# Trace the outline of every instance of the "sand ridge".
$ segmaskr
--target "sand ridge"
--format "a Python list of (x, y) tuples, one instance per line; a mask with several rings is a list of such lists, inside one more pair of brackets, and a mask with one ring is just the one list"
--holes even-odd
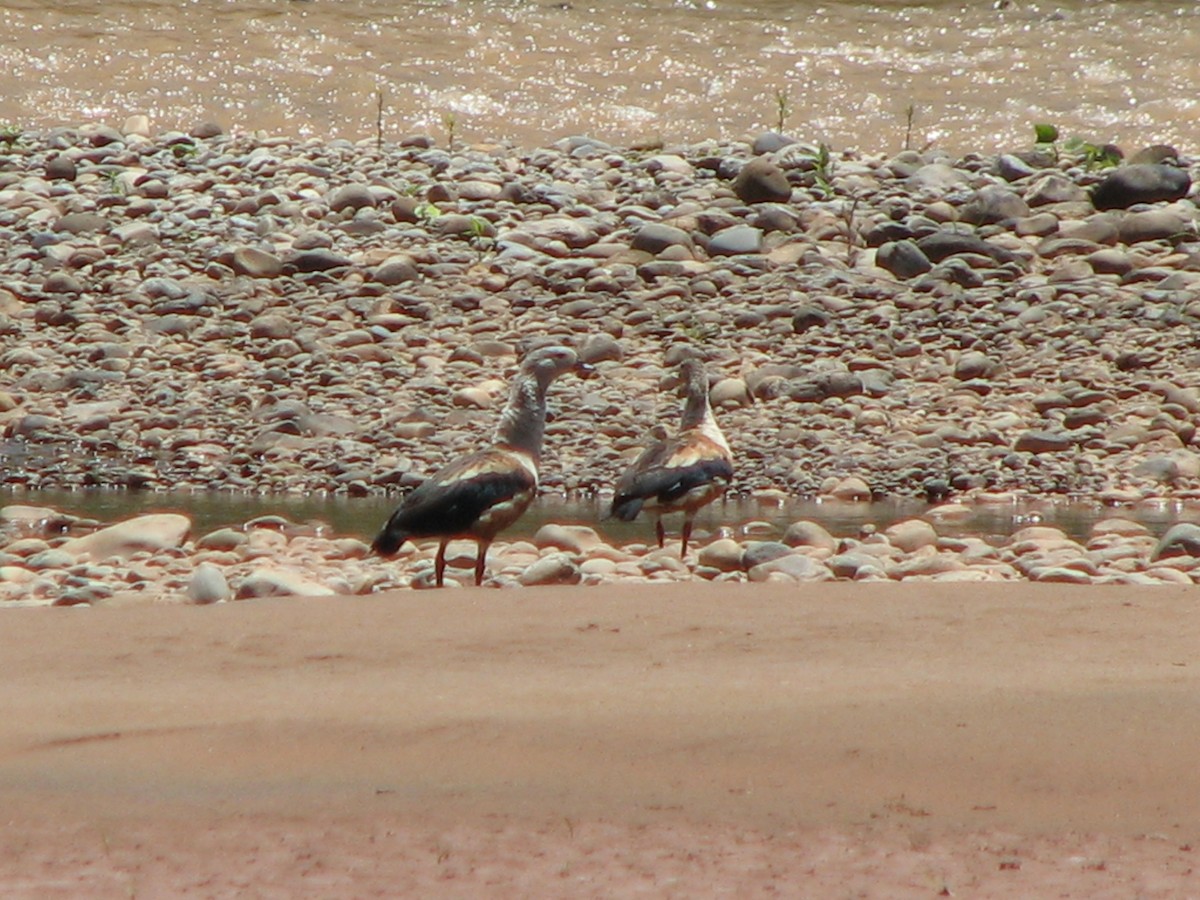
[[(689, 585), (595, 589), (465, 590), (180, 607), (14, 612), (0, 638), (9, 673), (0, 689), (7, 715), (0, 729), (0, 792), (10, 825), (0, 878), (15, 896), (55, 896), (42, 868), (55, 858), (73, 896), (128, 896), (131, 890), (262, 896), (391, 895), (386, 885), (431, 886), (444, 895), (712, 895), (807, 879), (860, 896), (929, 896), (933, 876), (981, 890), (1055, 884), (1118, 896), (1186, 896), (1191, 847), (1200, 832), (1199, 781), (1191, 756), (1200, 734), (1196, 694), (1197, 613), (1189, 590), (1053, 586), (833, 585)], [(321, 866), (295, 865), (305, 851)]]

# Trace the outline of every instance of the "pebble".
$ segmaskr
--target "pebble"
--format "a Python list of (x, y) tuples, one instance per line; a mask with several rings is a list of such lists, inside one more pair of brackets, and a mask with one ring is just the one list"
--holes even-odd
[(746, 575), (750, 582), (759, 582), (776, 581), (785, 579), (797, 582), (819, 582), (833, 580), (833, 574), (827, 566), (804, 555), (791, 553), (750, 566)]
[(929, 258), (912, 239), (904, 239), (897, 241), (889, 241), (880, 246), (875, 256), (875, 263), (899, 278), (907, 280), (932, 271), (933, 265)]
[(1200, 556), (1200, 525), (1188, 522), (1182, 522), (1173, 526), (1165, 532), (1154, 549), (1152, 559), (1156, 561), (1161, 559), (1180, 556), (1192, 558)]
[(1188, 171), (1175, 166), (1158, 163), (1133, 163), (1119, 168), (1103, 179), (1091, 192), (1092, 201), (1097, 210), (1126, 209), (1137, 204), (1176, 200), (1185, 196), (1190, 188), (1192, 181)]
[(699, 548), (697, 562), (699, 566), (710, 568), (718, 572), (728, 572), (741, 571), (743, 567), (743, 549), (740, 543), (730, 538), (719, 538)]
[(194, 570), (188, 583), (187, 596), (190, 602), (197, 604), (206, 604), (225, 601), (231, 599), (232, 595), (228, 582), (221, 568), (209, 562), (201, 562)]
[(829, 552), (835, 551), (838, 545), (837, 539), (823, 526), (817, 523), (809, 521), (800, 521), (789, 524), (782, 538), (782, 542), (792, 547), (808, 547)]
[(784, 203), (790, 200), (792, 193), (792, 187), (784, 170), (770, 159), (764, 156), (759, 156), (742, 165), (733, 183), (733, 190), (739, 199), (747, 203)]
[(759, 253), (763, 245), (763, 234), (760, 229), (749, 225), (735, 225), (722, 230), (711, 236), (707, 248), (708, 254), (713, 257), (728, 256)]
[[(660, 148), (649, 156), (580, 139), (529, 150), (314, 141), (194, 128), (184, 155), (179, 140), (132, 116), (125, 131), (92, 127), (26, 135), (6, 149), (0, 181), (0, 233), (12, 251), (0, 261), (0, 434), (16, 448), (0, 477), (8, 488), (284, 491), (352, 496), (403, 490), (489, 433), (516, 357), (531, 339), (569, 340), (583, 347), (599, 378), (556, 386), (543, 475), (548, 490), (609, 491), (638, 437), (678, 411), (663, 391), (672, 353), (691, 344), (710, 360), (721, 421), (739, 462), (734, 493), (864, 499), (935, 496), (945, 502), (925, 517), (940, 532), (952, 509), (986, 493), (1092, 498), (1110, 504), (1200, 498), (1195, 446), (1199, 412), (1196, 204), (1188, 196), (1197, 162), (1176, 152), (1135, 154), (1114, 171), (1094, 171), (1065, 149), (1057, 160), (1016, 154), (955, 159), (938, 150), (842, 154), (821, 174), (812, 151), (784, 135)], [(563, 551), (611, 561), (586, 577), (694, 577), (687, 563), (596, 546)], [(110, 553), (271, 555), (289, 547), (247, 540), (203, 547), (174, 532)], [(79, 560), (110, 554), (85, 527), (67, 523), (65, 539), (42, 534)], [(363, 568), (339, 583), (421, 581), (413, 572)], [(780, 542), (833, 554), (838, 542), (795, 534)], [(722, 577), (746, 578), (745, 570), (704, 566)], [(872, 579), (887, 566), (860, 567)]]
[(145, 515), (106, 527), (86, 535), (67, 540), (57, 548), (59, 552), (80, 559), (105, 560), (114, 557), (126, 558), (143, 551), (154, 551), (181, 547), (191, 526), (190, 520), (181, 514), (161, 513)]
[[(599, 586), (622, 582), (696, 579), (784, 583), (838, 580), (871, 581), (1030, 581), (1068, 583), (1184, 584), (1200, 578), (1200, 526), (1187, 522), (1176, 523), (1157, 540), (1142, 523), (1118, 516), (1096, 522), (1083, 542), (1054, 527), (1031, 524), (1003, 538), (953, 537), (932, 516), (900, 520), (879, 531), (867, 525), (856, 536), (836, 537), (816, 523), (799, 520), (785, 529), (783, 540), (761, 539), (753, 527), (739, 540), (726, 534), (708, 537), (698, 531), (693, 549), (681, 560), (676, 549), (612, 543), (590, 526), (547, 524), (529, 541), (495, 542), (489, 555), (489, 583), (498, 586), (574, 585)], [(166, 603), (187, 602), (199, 605), (256, 598), (367, 593), (398, 587), (432, 587), (432, 541), (407, 546), (392, 560), (375, 558), (361, 541), (299, 527), (280, 517), (214, 532), (165, 551), (140, 550), (89, 564), (60, 548), (104, 531), (123, 530), (124, 522), (107, 527), (81, 520), (51, 541), (19, 536), (21, 513), (2, 508), (0, 520), (0, 606)], [(474, 548), (470, 542), (453, 542), (449, 554), (448, 587), (468, 583)], [(244, 535), (244, 541), (228, 540), (227, 535)]]
[(520, 583), (524, 586), (577, 584), (581, 579), (581, 572), (579, 567), (568, 553), (556, 552), (543, 557), (524, 570), (519, 577)]
[(252, 598), (291, 596), (327, 596), (335, 593), (331, 588), (305, 574), (272, 568), (254, 570), (237, 584), (233, 599), (242, 600)]
[(541, 527), (533, 538), (533, 544), (539, 549), (553, 548), (576, 554), (586, 554), (598, 547), (602, 541), (596, 530), (587, 526), (573, 525), (563, 525), (550, 523)]
[(833, 481), (824, 492), (834, 499), (847, 502), (865, 502), (871, 500), (871, 488), (863, 478), (856, 476), (850, 476)]
[(924, 547), (937, 545), (938, 535), (934, 527), (931, 523), (918, 519), (910, 519), (889, 526), (882, 532), (892, 545), (907, 553), (912, 553)]

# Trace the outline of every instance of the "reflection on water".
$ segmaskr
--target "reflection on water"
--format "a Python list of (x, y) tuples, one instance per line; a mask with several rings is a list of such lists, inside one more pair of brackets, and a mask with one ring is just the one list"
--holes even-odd
[[(697, 533), (728, 527), (739, 537), (776, 538), (795, 520), (817, 521), (837, 537), (856, 537), (866, 525), (882, 529), (905, 518), (922, 517), (934, 522), (940, 535), (975, 536), (997, 542), (1027, 525), (1038, 524), (1057, 526), (1076, 539), (1085, 539), (1093, 523), (1115, 515), (1135, 519), (1159, 535), (1177, 521), (1197, 519), (1196, 510), (1181, 510), (1170, 504), (1116, 510), (1101, 505), (1055, 501), (1032, 501), (1016, 506), (979, 505), (967, 514), (941, 519), (935, 507), (913, 498), (871, 503), (843, 503), (796, 499), (782, 505), (732, 500), (707, 509), (697, 518)], [(42, 506), (107, 523), (150, 512), (179, 512), (192, 518), (194, 538), (221, 527), (239, 527), (257, 516), (277, 515), (299, 525), (323, 528), (327, 534), (371, 539), (398, 501), (394, 498), (232, 494), (227, 492), (169, 493), (98, 490), (92, 491), (0, 491), (0, 505), (23, 504)], [(644, 516), (631, 524), (605, 518), (605, 505), (599, 501), (541, 498), (515, 526), (504, 534), (504, 539), (529, 538), (546, 522), (589, 525), (614, 544), (653, 541), (653, 520)], [(669, 533), (678, 528), (678, 516), (667, 520)]]
[(0, 5), (0, 121), (28, 128), (91, 121), (120, 125), (130, 113), (147, 113), (159, 129), (183, 128), (211, 118), (235, 130), (263, 129), (274, 134), (362, 139), (375, 136), (379, 91), (388, 138), (424, 130), (444, 140), (449, 117), (463, 140), (509, 140), (532, 147), (568, 134), (588, 133), (619, 144), (653, 135), (670, 142), (736, 137), (776, 125), (784, 96), (786, 128), (802, 139), (870, 152), (899, 150), (906, 139), (908, 106), (914, 109), (913, 145), (932, 141), (954, 152), (1028, 148), (1034, 122), (1055, 122), (1063, 133), (1132, 147), (1160, 141), (1194, 146), (1200, 114), (1200, 3), (1151, 0), (972, 3), (832, 0), (492, 0), (483, 3), (446, 0), (244, 0), (85, 2), (81, 0), (19, 0)]

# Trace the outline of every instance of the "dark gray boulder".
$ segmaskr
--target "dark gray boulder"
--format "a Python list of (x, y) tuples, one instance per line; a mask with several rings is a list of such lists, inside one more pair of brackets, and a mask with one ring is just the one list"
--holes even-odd
[(887, 242), (879, 248), (876, 254), (876, 263), (899, 278), (910, 279), (929, 272), (933, 266), (930, 260), (914, 241), (905, 240)]
[(978, 191), (962, 208), (960, 214), (961, 221), (976, 225), (993, 224), (1029, 216), (1030, 208), (1026, 201), (1010, 189), (998, 186), (987, 186)]
[(670, 246), (683, 246), (691, 249), (694, 245), (691, 237), (685, 230), (661, 223), (647, 223), (638, 230), (631, 242), (631, 248), (653, 254), (657, 254)]
[(770, 160), (761, 157), (751, 160), (742, 167), (734, 180), (733, 189), (738, 198), (747, 203), (773, 202), (777, 203), (790, 201), (792, 191), (791, 185), (782, 169)]
[(1017, 260), (1012, 252), (984, 240), (972, 234), (948, 230), (942, 230), (921, 238), (917, 242), (918, 247), (931, 262), (938, 263), (958, 254), (976, 254), (988, 257), (1000, 264)]
[(1127, 244), (1166, 239), (1183, 232), (1187, 229), (1188, 223), (1183, 216), (1165, 209), (1156, 209), (1139, 212), (1134, 212), (1124, 215), (1118, 224), (1118, 231), (1121, 242)]
[(353, 262), (348, 258), (327, 249), (310, 249), (296, 254), (289, 260), (298, 272), (307, 273), (324, 271), (351, 266)]
[(762, 246), (762, 230), (749, 225), (736, 225), (714, 234), (709, 242), (707, 249), (710, 256), (728, 256), (761, 252)]
[(1162, 164), (1134, 164), (1116, 170), (1093, 189), (1091, 199), (1097, 210), (1124, 209), (1139, 203), (1150, 203), (1176, 200), (1186, 196), (1191, 186), (1191, 179), (1187, 172), (1173, 166)]
[(1174, 525), (1164, 533), (1154, 551), (1151, 559), (1156, 559), (1183, 556), (1200, 556), (1200, 525), (1185, 522)]
[(777, 132), (766, 132), (756, 137), (752, 146), (753, 153), (757, 155), (775, 152), (798, 142), (795, 139)]

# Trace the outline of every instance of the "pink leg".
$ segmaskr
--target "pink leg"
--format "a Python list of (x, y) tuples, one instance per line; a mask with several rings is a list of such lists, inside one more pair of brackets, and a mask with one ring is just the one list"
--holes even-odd
[(475, 586), (481, 586), (485, 569), (486, 555), (491, 541), (479, 541), (475, 570)]
[(443, 540), (439, 545), (435, 561), (435, 581), (437, 587), (442, 587), (444, 583), (444, 574), (446, 566), (446, 562), (445, 557), (448, 540)]
[(681, 560), (686, 555), (688, 544), (692, 530), (692, 521), (690, 516), (686, 516), (684, 520), (682, 528)]
[(658, 545), (660, 548), (664, 547), (665, 531), (661, 519), (657, 519), (656, 522), (656, 533)]

